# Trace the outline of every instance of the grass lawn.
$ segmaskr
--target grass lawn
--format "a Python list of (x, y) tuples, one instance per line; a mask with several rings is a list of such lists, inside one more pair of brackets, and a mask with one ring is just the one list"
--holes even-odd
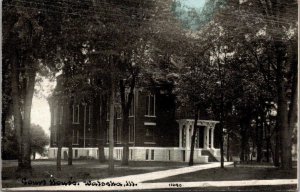
[(173, 176), (158, 180), (146, 181), (147, 183), (158, 182), (180, 182), (213, 181), (227, 181), (250, 180), (255, 180), (278, 179), (297, 179), (297, 171), (295, 167), (291, 170), (281, 170), (277, 168), (271, 167), (263, 167), (253, 165), (251, 168), (250, 166), (244, 167), (225, 167), (224, 169), (218, 168), (208, 169), (190, 173)]
[[(51, 178), (51, 174), (55, 178), (61, 181), (69, 181), (72, 176), (74, 181), (81, 181), (86, 180), (99, 179), (122, 176), (144, 173), (175, 168), (184, 167), (188, 164), (177, 162), (139, 162), (129, 162), (129, 166), (121, 166), (121, 161), (115, 161), (115, 171), (114, 175), (108, 175), (108, 162), (100, 163), (95, 160), (74, 160), (72, 166), (68, 166), (66, 161), (62, 161), (62, 171), (56, 171), (56, 164), (55, 160), (37, 160), (32, 162), (33, 173), (31, 177), (26, 179), (29, 179), (35, 181), (39, 181), (43, 179), (48, 180)], [(21, 181), (22, 178), (16, 178), (16, 162), (7, 162), (3, 161), (2, 176), (2, 188), (17, 187), (21, 187), (25, 185)]]
[[(280, 170), (280, 169), (265, 165), (241, 165), (237, 167), (225, 167), (224, 169), (218, 168), (203, 170), (191, 173), (174, 176), (158, 180), (147, 181), (144, 183), (175, 182), (185, 182), (208, 181), (227, 181), (250, 180), (256, 180), (279, 179), (297, 179), (297, 171), (295, 167), (291, 170)], [(297, 186), (295, 185), (279, 185), (277, 186), (253, 186), (229, 187), (213, 187), (182, 189), (163, 189), (158, 191), (179, 191), (183, 190), (192, 191), (295, 191)]]

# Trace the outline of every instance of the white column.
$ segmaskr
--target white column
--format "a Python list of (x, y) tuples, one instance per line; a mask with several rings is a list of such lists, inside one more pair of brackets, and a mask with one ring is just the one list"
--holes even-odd
[(214, 126), (211, 130), (211, 148), (214, 148)]
[(182, 145), (182, 127), (183, 127), (180, 123), (179, 130), (179, 146), (181, 149)]
[(207, 127), (207, 148), (211, 148), (209, 146), (209, 139), (210, 141), (209, 133), (210, 127)]
[(185, 127), (186, 137), (186, 146), (184, 147), (188, 148), (189, 146), (189, 127), (188, 122)]
[(193, 130), (193, 126), (191, 123), (189, 128), (190, 140), (189, 138), (190, 142), (190, 145), (189, 145), (191, 148), (192, 140)]
[(207, 126), (205, 126), (204, 129), (204, 136), (203, 134), (204, 140), (204, 149), (207, 149), (208, 145), (207, 147)]

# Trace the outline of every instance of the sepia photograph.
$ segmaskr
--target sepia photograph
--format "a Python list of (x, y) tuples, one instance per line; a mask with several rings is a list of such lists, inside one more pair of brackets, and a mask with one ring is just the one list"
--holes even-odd
[(1, 50), (1, 191), (245, 191), (299, 191), (299, 143), (298, 4), (298, 0), (1, 0)]

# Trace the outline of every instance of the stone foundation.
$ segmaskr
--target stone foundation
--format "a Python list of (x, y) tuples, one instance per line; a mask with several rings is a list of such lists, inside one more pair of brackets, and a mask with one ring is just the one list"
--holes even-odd
[[(136, 161), (161, 161), (182, 162), (188, 162), (190, 155), (190, 149), (182, 148), (152, 147), (129, 147), (129, 160)], [(87, 158), (91, 158), (98, 159), (98, 148), (77, 148), (73, 147), (73, 159)], [(208, 156), (206, 156), (201, 154), (202, 149), (194, 149), (194, 163), (208, 163)], [(114, 160), (121, 160), (122, 156), (123, 148), (121, 147), (114, 147)], [(49, 159), (55, 159), (57, 155), (57, 148), (49, 148), (49, 151), (48, 155)], [(62, 150), (62, 159), (67, 159), (68, 155), (68, 148), (63, 147)], [(104, 152), (105, 158), (108, 159), (109, 151), (108, 147), (104, 147)], [(210, 149), (213, 155), (218, 156), (219, 149)]]

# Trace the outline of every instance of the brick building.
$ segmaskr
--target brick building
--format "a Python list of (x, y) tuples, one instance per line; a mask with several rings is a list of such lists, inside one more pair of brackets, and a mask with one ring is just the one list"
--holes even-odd
[[(169, 87), (156, 86), (150, 88), (140, 87), (134, 89), (134, 95), (129, 114), (129, 142), (130, 146), (129, 159), (140, 161), (146, 160), (163, 161), (188, 161), (189, 157), (191, 142), (191, 136), (193, 132), (193, 120), (186, 115), (180, 115), (180, 120), (176, 112), (175, 97)], [(106, 159), (108, 156), (108, 122), (109, 117), (107, 99), (105, 103), (101, 102), (103, 95), (99, 94), (95, 100), (87, 102), (76, 101), (76, 96), (72, 104), (61, 97), (51, 97), (49, 100), (51, 115), (51, 130), (49, 154), (49, 158), (55, 158), (57, 154), (57, 146), (60, 133), (63, 141), (62, 155), (65, 159), (68, 154), (67, 144), (72, 140), (73, 152), (73, 158), (80, 158), (81, 156), (98, 157), (98, 147), (99, 143), (104, 144), (104, 152)], [(215, 138), (215, 125), (219, 122), (210, 120), (198, 120), (199, 129), (197, 131), (194, 162), (208, 162), (208, 160), (220, 160), (219, 149), (215, 148), (217, 144)], [(122, 159), (122, 116), (120, 104), (115, 104), (115, 115), (114, 140), (115, 144), (114, 153), (114, 158), (118, 160)], [(59, 76), (56, 92), (61, 89), (62, 76)]]

